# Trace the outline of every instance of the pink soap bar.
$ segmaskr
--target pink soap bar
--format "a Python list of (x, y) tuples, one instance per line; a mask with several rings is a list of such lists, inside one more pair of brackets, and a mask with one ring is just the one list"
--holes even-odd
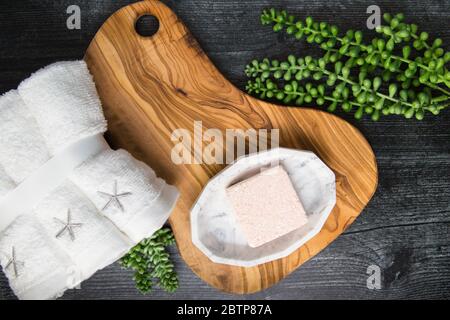
[(233, 207), (237, 220), (247, 239), (249, 246), (254, 247), (258, 247), (282, 236), (301, 227), (307, 223), (307, 216), (289, 177), (283, 167), (277, 166), (266, 170), (248, 179), (227, 188), (227, 195)]

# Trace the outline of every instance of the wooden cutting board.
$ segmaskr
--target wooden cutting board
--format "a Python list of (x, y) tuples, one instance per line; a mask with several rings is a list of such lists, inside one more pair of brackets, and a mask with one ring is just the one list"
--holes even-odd
[[(283, 107), (260, 101), (247, 95), (236, 88), (215, 68), (186, 27), (169, 8), (157, 1), (151, 0), (137, 3), (121, 9), (108, 19), (98, 32), (88, 49), (85, 58), (94, 77), (109, 123), (108, 139), (112, 146), (124, 148), (153, 168), (157, 174), (179, 188), (181, 196), (170, 220), (182, 257), (197, 275), (209, 284), (226, 292), (239, 293), (252, 293), (266, 288), (276, 283), (323, 249), (345, 230), (358, 216), (374, 194), (377, 184), (377, 165), (372, 149), (360, 132), (348, 123), (338, 117), (315, 109)], [(337, 179), (337, 204), (320, 233), (288, 257), (251, 268), (235, 267), (213, 263), (194, 246), (191, 240), (190, 223), (190, 209), (208, 179), (220, 171), (225, 165), (176, 165), (171, 160), (171, 151), (174, 145), (170, 136), (175, 129), (184, 128), (193, 131), (195, 120), (203, 122), (204, 129), (217, 128), (224, 132), (228, 129), (280, 128), (280, 146), (285, 147), (310, 150), (314, 152), (335, 172)], [(146, 14), (154, 15), (159, 21), (159, 31), (151, 37), (142, 37), (135, 32), (135, 24), (138, 18)]]

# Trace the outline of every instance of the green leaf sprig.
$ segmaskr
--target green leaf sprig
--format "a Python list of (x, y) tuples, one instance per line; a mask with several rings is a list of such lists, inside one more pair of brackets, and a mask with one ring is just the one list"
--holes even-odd
[[(264, 59), (260, 61), (255, 60), (246, 67), (246, 74), (251, 78), (247, 86), (247, 91), (258, 95), (262, 98), (272, 98), (288, 103), (293, 102), (298, 105), (314, 101), (319, 105), (328, 104), (330, 113), (335, 111), (338, 105), (346, 112), (356, 109), (355, 116), (358, 120), (365, 114), (369, 114), (374, 121), (378, 120), (381, 115), (402, 114), (407, 118), (423, 119), (426, 111), (436, 115), (449, 106), (450, 96), (450, 73), (446, 66), (450, 59), (450, 53), (442, 50), (442, 39), (436, 39), (431, 45), (427, 42), (429, 37), (425, 31), (419, 34), (417, 25), (403, 23), (404, 17), (401, 13), (393, 17), (387, 13), (383, 19), (389, 24), (376, 28), (382, 38), (376, 38), (368, 45), (363, 43), (363, 35), (361, 31), (348, 30), (344, 36), (340, 36), (338, 27), (322, 22), (315, 22), (310, 16), (301, 22), (285, 11), (264, 10), (261, 16), (261, 24), (272, 24), (275, 32), (283, 30), (299, 39), (306, 37), (307, 43), (317, 43), (324, 51), (324, 55), (317, 60), (309, 56), (301, 58), (290, 55), (286, 61)], [(412, 46), (404, 45), (399, 49), (398, 46), (412, 40)], [(402, 51), (400, 56), (394, 53), (395, 49)], [(412, 48), (414, 48), (415, 58), (412, 58)]]
[(133, 248), (120, 260), (120, 264), (125, 268), (129, 268), (135, 271), (134, 278), (137, 289), (144, 294), (152, 291), (154, 278), (158, 280), (158, 285), (166, 291), (171, 293), (177, 290), (179, 285), (177, 275), (174, 269), (174, 266), (170, 259), (170, 256), (165, 247), (176, 244), (172, 231), (166, 227), (157, 231), (151, 238), (145, 239)]

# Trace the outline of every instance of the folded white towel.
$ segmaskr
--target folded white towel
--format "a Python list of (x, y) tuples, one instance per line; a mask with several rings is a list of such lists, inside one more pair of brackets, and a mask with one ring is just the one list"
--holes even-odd
[(143, 163), (135, 159), (127, 152), (123, 150), (115, 151), (107, 150), (90, 159), (73, 171), (70, 178), (93, 202), (100, 211), (131, 239), (136, 242), (150, 236), (165, 223), (176, 201), (178, 193), (175, 187), (169, 186), (161, 179), (157, 178), (153, 170)]
[(39, 222), (32, 216), (21, 216), (6, 230), (5, 230), (0, 238), (0, 263), (16, 295), (21, 299), (48, 299), (55, 298), (67, 288), (72, 281), (70, 278), (71, 274), (71, 264), (70, 259), (66, 256), (54, 245), (53, 240), (47, 236)]
[(21, 83), (18, 89), (20, 95), (27, 105), (38, 124), (52, 155), (56, 153), (61, 149), (83, 138), (106, 132), (107, 126), (93, 80), (84, 61), (75, 61), (71, 62), (61, 62), (53, 64), (36, 72), (29, 78)]
[(11, 179), (17, 183), (21, 182), (33, 172), (44, 164), (50, 157), (47, 147), (36, 121), (23, 101), (15, 89), (3, 95), (0, 99), (0, 164)]
[(72, 262), (77, 266), (78, 274), (80, 281), (89, 278), (97, 271), (105, 267), (118, 259), (125, 254), (133, 243), (124, 237), (120, 232), (111, 222), (100, 215), (91, 201), (72, 183), (67, 181), (46, 198), (35, 208), (34, 213), (36, 217), (44, 228), (48, 236), (70, 257)]
[[(84, 61), (56, 63), (39, 71), (22, 83), (17, 91), (12, 91), (0, 98), (0, 128), (6, 135), (0, 135), (0, 227), (0, 261), (15, 293), (22, 299), (42, 299), (53, 298), (91, 276), (94, 272), (114, 262), (145, 237), (149, 237), (165, 223), (178, 197), (178, 191), (157, 177), (152, 169), (123, 150), (114, 151), (94, 136), (106, 131), (106, 124), (92, 78)], [(11, 274), (10, 256), (13, 249), (24, 266), (19, 274)], [(15, 199), (28, 200), (26, 211)], [(9, 213), (2, 218), (1, 210), (6, 208)], [(77, 164), (70, 167), (71, 171), (67, 171), (67, 163)], [(41, 179), (50, 175), (53, 179)], [(33, 190), (46, 190), (41, 192), (33, 192)], [(16, 218), (18, 210), (22, 215)]]

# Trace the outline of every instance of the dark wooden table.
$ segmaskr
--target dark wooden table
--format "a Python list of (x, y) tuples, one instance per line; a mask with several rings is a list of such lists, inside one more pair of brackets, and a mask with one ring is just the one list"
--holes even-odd
[[(224, 299), (413, 299), (450, 298), (450, 109), (436, 117), (427, 117), (421, 122), (394, 117), (385, 118), (376, 123), (366, 120), (358, 122), (347, 115), (339, 114), (361, 129), (371, 144), (376, 154), (379, 167), (379, 185), (377, 193), (367, 208), (349, 229), (326, 249), (276, 286), (257, 294), (246, 296), (235, 296), (219, 292), (198, 279), (183, 262), (175, 248), (171, 248), (180, 278), (180, 288), (174, 295), (157, 290), (146, 296), (140, 295), (134, 287), (130, 272), (123, 270), (116, 264), (101, 271), (82, 284), (82, 290), (72, 290), (64, 295), (64, 299)], [(404, 12), (408, 21), (417, 23), (422, 30), (430, 32), (432, 37), (441, 37), (449, 51), (450, 33), (448, 16), (450, 8), (450, 0), (368, 1), (344, 0), (329, 1), (211, 0), (175, 0), (166, 2), (185, 22), (217, 67), (237, 86), (244, 90), (246, 79), (242, 71), (251, 58), (284, 57), (291, 52), (304, 53), (310, 51), (305, 45), (275, 34), (258, 22), (261, 9), (271, 6), (288, 9), (302, 17), (311, 15), (317, 19), (335, 23), (342, 28), (360, 29), (370, 34), (366, 27), (367, 7), (375, 3), (385, 12)], [(80, 59), (96, 31), (107, 17), (120, 7), (134, 1), (116, 0), (21, 1), (0, 1), (0, 92), (5, 92), (15, 87), (32, 72), (48, 64), (59, 60)], [(81, 30), (66, 29), (67, 7), (73, 4), (80, 5), (82, 18)], [(368, 265), (377, 265), (382, 269), (381, 290), (369, 290), (366, 285)], [(0, 299), (14, 299), (3, 274), (0, 274)]]

